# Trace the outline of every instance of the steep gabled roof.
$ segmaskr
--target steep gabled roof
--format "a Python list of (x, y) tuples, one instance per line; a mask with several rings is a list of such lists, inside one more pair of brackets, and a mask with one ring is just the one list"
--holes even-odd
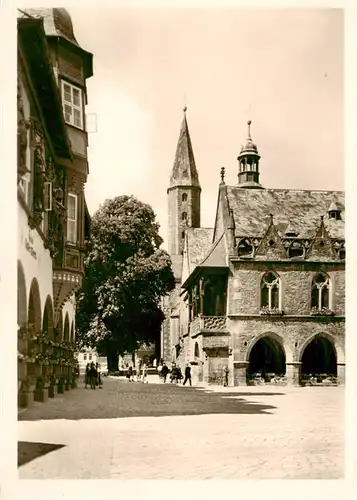
[[(196, 263), (194, 266), (190, 265), (190, 271), (188, 276), (183, 277), (183, 281), (182, 288), (186, 288), (188, 284), (192, 279), (196, 279), (202, 269), (207, 268), (228, 268), (228, 248), (226, 235), (224, 232), (213, 244), (211, 243), (206, 247), (206, 251), (204, 253), (204, 245), (201, 245), (201, 251), (196, 253)], [(207, 230), (206, 238), (210, 233), (212, 242), (213, 229)], [(197, 260), (199, 256), (204, 256), (199, 261)], [(205, 244), (207, 244), (209, 240), (207, 238)]]
[(170, 187), (181, 186), (194, 186), (200, 189), (198, 174), (196, 167), (195, 162), (191, 140), (186, 118), (186, 114), (184, 114), (179, 137), (177, 145), (175, 158), (170, 180)]
[(189, 274), (191, 274), (197, 265), (201, 263), (207, 255), (212, 244), (213, 232), (213, 228), (187, 228), (187, 245), (189, 268)]
[[(282, 237), (289, 226), (293, 227), (300, 238), (313, 238), (321, 216), (325, 215), (325, 226), (331, 238), (344, 238), (344, 229), (345, 209), (344, 192), (338, 191), (326, 191), (270, 189), (248, 190), (234, 186), (227, 186), (227, 195), (230, 208), (233, 212), (236, 236), (264, 236), (271, 213), (274, 218), (274, 223)], [(333, 201), (340, 212), (341, 219), (328, 219), (328, 210)]]
[(224, 267), (222, 268), (228, 267), (228, 250), (226, 238), (226, 234), (224, 232), (216, 241), (211, 248), (209, 252), (202, 262), (197, 266), (201, 268), (205, 267), (208, 268), (208, 267), (213, 268)]

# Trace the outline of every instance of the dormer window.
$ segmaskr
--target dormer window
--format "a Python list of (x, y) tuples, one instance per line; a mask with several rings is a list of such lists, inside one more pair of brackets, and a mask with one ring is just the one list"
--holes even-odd
[(237, 248), (238, 256), (241, 257), (252, 257), (253, 253), (253, 246), (251, 242), (248, 238), (244, 238), (239, 241)]
[(340, 211), (337, 206), (335, 202), (331, 202), (330, 206), (328, 211), (329, 219), (333, 219), (338, 220), (340, 219)]
[(83, 122), (83, 105), (82, 90), (79, 88), (67, 82), (62, 80), (62, 99), (64, 114), (65, 122), (76, 127), (80, 129), (84, 129)]

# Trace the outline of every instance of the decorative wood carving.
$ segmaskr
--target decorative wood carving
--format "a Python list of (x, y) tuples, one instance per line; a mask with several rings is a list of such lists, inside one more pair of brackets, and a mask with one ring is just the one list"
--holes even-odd
[(29, 171), (26, 164), (26, 155), (28, 143), (27, 136), (28, 131), (29, 127), (29, 122), (25, 119), (23, 101), (21, 93), (21, 89), (20, 80), (18, 76), (17, 83), (17, 110), (18, 128), (17, 132), (18, 148), (18, 173), (17, 180), (18, 184), (23, 176)]

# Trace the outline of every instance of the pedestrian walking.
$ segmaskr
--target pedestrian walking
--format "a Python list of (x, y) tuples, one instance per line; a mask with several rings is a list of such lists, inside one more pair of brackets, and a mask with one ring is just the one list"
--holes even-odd
[(133, 381), (133, 368), (131, 364), (128, 369), (127, 377), (129, 381), (129, 382)]
[(172, 364), (171, 377), (170, 376), (171, 383), (177, 383), (178, 379), (178, 371), (175, 363)]
[(101, 375), (101, 367), (99, 363), (97, 361), (96, 365), (97, 377), (97, 384), (99, 388), (102, 388), (103, 385)]
[(164, 363), (162, 367), (162, 368), (161, 372), (164, 383), (166, 383), (167, 376), (169, 372), (169, 370), (166, 364)]
[(227, 387), (228, 385), (228, 378), (229, 370), (227, 366), (225, 366), (224, 369), (224, 387)]
[(147, 378), (147, 366), (145, 362), (142, 367), (142, 383), (148, 383)]
[(89, 363), (86, 364), (85, 373), (85, 388), (87, 388), (87, 385), (90, 385), (90, 367)]
[(90, 384), (91, 389), (94, 389), (95, 391), (97, 379), (97, 371), (93, 361), (90, 366), (89, 372)]
[(180, 384), (183, 378), (181, 367), (177, 367), (177, 379)]
[(183, 384), (184, 386), (188, 380), (191, 387), (192, 386), (191, 371), (191, 367), (189, 363), (188, 362), (185, 368), (185, 378)]

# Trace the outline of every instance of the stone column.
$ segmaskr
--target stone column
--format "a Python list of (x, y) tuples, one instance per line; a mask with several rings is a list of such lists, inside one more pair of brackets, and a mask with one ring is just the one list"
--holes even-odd
[(204, 356), (203, 373), (203, 381), (204, 385), (207, 385), (209, 382), (209, 357), (207, 354), (207, 352), (204, 352)]
[(344, 385), (345, 383), (345, 363), (337, 363), (337, 375), (338, 381), (340, 385)]
[(300, 383), (301, 362), (289, 362), (291, 363), (286, 363), (286, 376), (288, 385), (299, 385)]
[(246, 386), (247, 384), (247, 368), (249, 364), (249, 362), (245, 361), (234, 361), (234, 385), (237, 386)]

